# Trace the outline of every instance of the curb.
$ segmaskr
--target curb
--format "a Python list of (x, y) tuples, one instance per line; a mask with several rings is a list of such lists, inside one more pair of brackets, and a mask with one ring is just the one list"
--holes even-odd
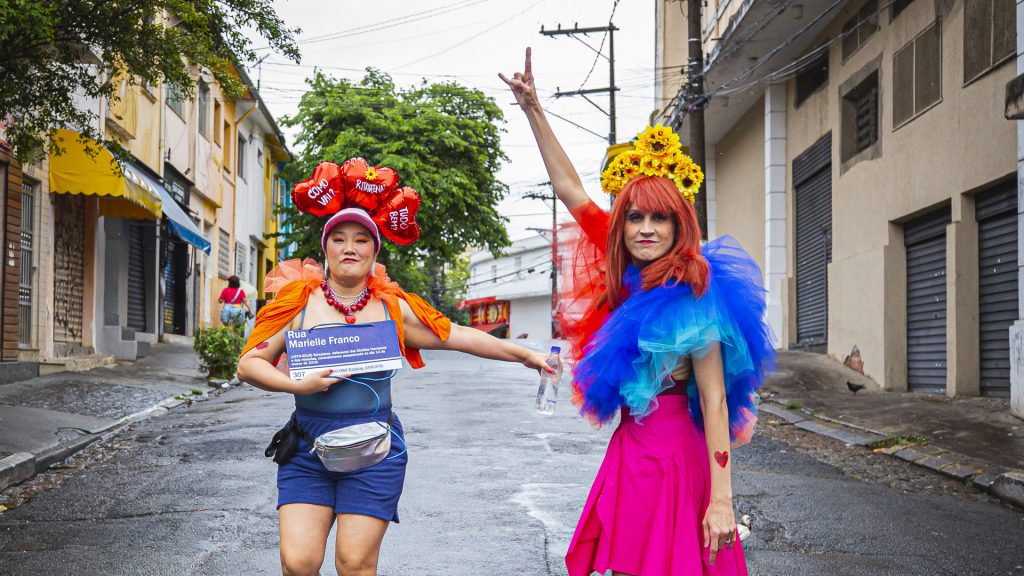
[(182, 399), (178, 395), (169, 397), (146, 408), (115, 421), (99, 429), (91, 430), (86, 434), (69, 440), (55, 442), (32, 452), (21, 452), (0, 459), (0, 491), (29, 479), (91, 445), (99, 441), (109, 439), (127, 425), (165, 414), (172, 409), (192, 401), (209, 398), (215, 393), (223, 392), (221, 388), (215, 388), (194, 399)]
[[(933, 446), (923, 445), (899, 445), (878, 450), (883, 453), (961, 481), (1017, 507), (1024, 508), (1024, 470), (1008, 470), (969, 457), (965, 455)], [(774, 398), (762, 402), (759, 409), (804, 430), (828, 437), (848, 445), (867, 447), (874, 442), (889, 437), (884, 433), (822, 416), (785, 408), (792, 403), (787, 399)]]

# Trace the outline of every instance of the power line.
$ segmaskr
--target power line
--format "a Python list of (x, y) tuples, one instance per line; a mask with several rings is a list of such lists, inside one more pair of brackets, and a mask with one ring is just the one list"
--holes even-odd
[[(411, 23), (442, 15), (478, 4), (491, 1), (492, 0), (461, 0), (457, 2), (411, 14), (381, 21), (371, 24), (354, 27), (343, 30), (299, 40), (296, 44), (305, 45), (365, 34)], [(270, 49), (269, 45), (254, 50)]]
[(538, 0), (521, 11), (507, 18), (503, 19), (498, 23), (444, 49), (435, 53), (419, 58), (408, 63), (394, 68), (397, 70), (438, 56), (465, 44), (482, 35), (508, 23), (512, 20), (525, 13), (544, 1), (545, 0)]

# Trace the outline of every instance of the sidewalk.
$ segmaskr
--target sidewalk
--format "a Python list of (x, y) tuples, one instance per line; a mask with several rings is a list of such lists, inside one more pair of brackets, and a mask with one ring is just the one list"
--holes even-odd
[(61, 372), (0, 386), (0, 490), (23, 481), (91, 444), (121, 426), (165, 411), (190, 400), (205, 397), (210, 389), (199, 370), (197, 355), (192, 351), (192, 338), (172, 337), (174, 341), (155, 345), (147, 356), (134, 363), (97, 368), (86, 372)]
[[(870, 379), (823, 355), (784, 350), (778, 357), (779, 370), (772, 376), (761, 391), (763, 416), (781, 418), (801, 428), (851, 444), (870, 447), (972, 484), (1018, 506), (1024, 507), (1024, 421), (1009, 414), (1009, 400), (992, 398), (951, 399), (940, 395), (884, 392)], [(855, 395), (847, 388), (847, 381), (866, 386)]]

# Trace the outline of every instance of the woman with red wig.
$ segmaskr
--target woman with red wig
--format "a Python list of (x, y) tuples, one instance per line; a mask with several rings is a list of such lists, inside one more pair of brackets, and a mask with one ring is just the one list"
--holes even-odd
[(612, 160), (602, 175), (602, 188), (616, 196), (610, 215), (589, 199), (573, 166), (554, 135), (537, 98), (528, 48), (525, 69), (509, 79), (502, 75), (529, 120), (555, 192), (583, 230), (573, 269), (574, 308), (582, 304), (586, 311), (580, 319), (562, 318), (577, 361), (573, 376), (573, 400), (584, 416), (599, 426), (621, 416), (587, 500), (565, 559), (570, 576), (588, 576), (594, 572), (627, 576), (747, 575), (746, 565), (733, 511), (730, 450), (749, 441), (756, 418), (757, 389), (774, 366), (774, 346), (769, 327), (764, 323), (765, 293), (757, 264), (728, 236), (700, 247), (701, 235), (692, 202), (703, 178), (701, 169), (682, 153), (679, 138), (668, 128), (658, 125), (639, 134), (633, 148)]

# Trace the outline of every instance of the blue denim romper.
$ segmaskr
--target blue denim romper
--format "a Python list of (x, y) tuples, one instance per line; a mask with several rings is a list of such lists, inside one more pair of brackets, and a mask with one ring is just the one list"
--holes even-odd
[[(348, 473), (339, 473), (328, 471), (306, 441), (300, 439), (295, 453), (288, 462), (279, 466), (277, 477), (278, 495), (278, 508), (288, 504), (301, 503), (332, 507), (336, 514), (359, 514), (399, 523), (397, 507), (403, 488), (408, 459), (401, 420), (394, 414), (391, 451), (385, 459), (376, 465)], [(380, 407), (377, 411), (377, 401), (365, 386), (342, 380), (325, 392), (295, 397), (295, 415), (299, 425), (312, 440), (326, 432), (355, 424), (373, 421), (386, 422), (391, 408), (391, 371), (354, 375), (352, 379), (359, 380), (372, 387), (380, 398)], [(300, 326), (304, 324), (305, 308)], [(385, 306), (385, 319), (389, 315)]]

